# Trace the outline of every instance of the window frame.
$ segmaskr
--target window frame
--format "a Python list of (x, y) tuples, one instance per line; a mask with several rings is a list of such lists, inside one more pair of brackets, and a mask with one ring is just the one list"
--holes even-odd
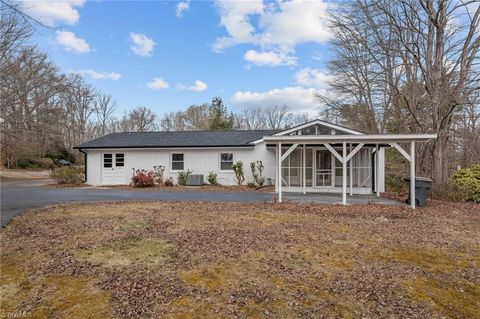
[[(108, 168), (112, 169), (114, 168), (113, 164), (114, 164), (113, 160), (114, 158), (113, 153), (103, 153), (102, 160), (102, 167), (103, 169)], [(105, 166), (105, 155), (109, 155), (110, 166)]]
[[(119, 167), (124, 168), (125, 166), (125, 153), (115, 153), (115, 167)], [(118, 165), (119, 162), (118, 155), (122, 155), (121, 165)]]
[(235, 155), (233, 151), (220, 151), (219, 154), (219, 171), (224, 172), (233, 172), (233, 171), (232, 167), (225, 169), (222, 168), (222, 163), (231, 163), (228, 161), (223, 161), (222, 159), (222, 155), (225, 154), (231, 154), (232, 158), (231, 165), (233, 165), (235, 162)]
[[(185, 153), (181, 152), (171, 152), (170, 155), (170, 170), (173, 171), (177, 172), (185, 170)], [(175, 163), (182, 163), (182, 167), (181, 169), (177, 169), (173, 167), (174, 162)], [(175, 155), (182, 155), (182, 159), (181, 161), (177, 160), (174, 160), (173, 157)]]

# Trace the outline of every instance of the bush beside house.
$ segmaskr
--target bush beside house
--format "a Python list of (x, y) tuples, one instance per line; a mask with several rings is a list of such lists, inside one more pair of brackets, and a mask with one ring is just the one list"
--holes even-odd
[(452, 174), (448, 182), (448, 187), (451, 192), (455, 194), (455, 200), (460, 201), (472, 201), (480, 204), (480, 164), (476, 164), (468, 168), (464, 168), (457, 171)]
[(54, 180), (55, 180), (57, 184), (80, 184), (83, 180), (83, 169), (81, 169), (73, 167), (61, 167), (55, 169), (51, 172), (49, 176)]

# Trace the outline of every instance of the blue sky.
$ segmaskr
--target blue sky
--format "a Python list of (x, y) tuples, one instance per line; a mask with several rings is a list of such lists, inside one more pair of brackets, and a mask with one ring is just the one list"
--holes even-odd
[(319, 108), (313, 98), (313, 92), (324, 89), (328, 77), (325, 72), (325, 64), (329, 54), (327, 42), (330, 36), (326, 23), (327, 4), (321, 1), (298, 1), (264, 2), (259, 0), (218, 2), (192, 1), (177, 2), (169, 1), (97, 1), (71, 0), (67, 1), (27, 1), (22, 3), (27, 12), (52, 28), (39, 28), (34, 40), (64, 72), (77, 72), (83, 74), (87, 82), (91, 83), (103, 92), (112, 95), (118, 103), (118, 115), (137, 106), (147, 106), (160, 115), (166, 112), (186, 109), (189, 105), (207, 102), (214, 96), (221, 96), (230, 108), (236, 110), (253, 107), (264, 107), (276, 104), (287, 104), (293, 112), (304, 112), (315, 114)]

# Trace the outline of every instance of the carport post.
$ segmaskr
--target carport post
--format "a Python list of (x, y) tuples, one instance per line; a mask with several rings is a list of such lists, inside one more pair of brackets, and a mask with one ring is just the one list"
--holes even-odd
[(343, 142), (343, 158), (342, 165), (343, 163), (342, 169), (343, 167), (342, 174), (342, 180), (343, 178), (342, 185), (342, 204), (345, 205), (347, 204), (347, 198), (346, 200), (347, 190), (347, 163), (346, 159), (347, 155), (347, 151), (346, 142)]
[(379, 146), (380, 145), (376, 144), (375, 161), (375, 188), (377, 197), (380, 197), (379, 182)]
[(278, 202), (282, 203), (282, 161), (281, 157), (282, 153), (282, 144), (283, 143), (279, 142), (278, 147)]
[[(349, 161), (350, 164), (349, 169), (349, 174), (350, 174), (349, 178), (350, 190), (350, 196), (353, 196), (353, 165), (352, 167), (353, 156)], [(350, 143), (350, 147), (349, 152), (351, 153), (353, 149), (352, 148), (352, 143)]]
[(410, 151), (410, 195), (411, 209), (415, 209), (416, 204), (415, 183), (415, 141), (411, 140)]
[(303, 160), (303, 194), (306, 194), (306, 147), (304, 143), (303, 145), (303, 152), (302, 156)]

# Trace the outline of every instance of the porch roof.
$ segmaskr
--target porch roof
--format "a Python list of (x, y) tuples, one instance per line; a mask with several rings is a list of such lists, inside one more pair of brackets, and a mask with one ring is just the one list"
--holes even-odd
[(266, 142), (274, 142), (279, 143), (279, 142), (305, 144), (332, 143), (340, 142), (376, 143), (395, 143), (410, 142), (414, 141), (419, 142), (425, 142), (429, 140), (438, 138), (436, 134), (365, 134), (363, 135), (306, 135), (272, 136), (266, 136), (262, 139)]

